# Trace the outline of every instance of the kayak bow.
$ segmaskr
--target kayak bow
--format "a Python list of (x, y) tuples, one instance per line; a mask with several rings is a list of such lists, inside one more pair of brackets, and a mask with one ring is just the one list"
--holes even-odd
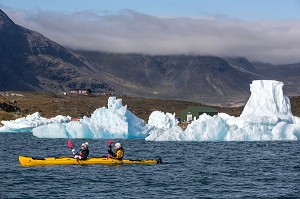
[(40, 166), (45, 165), (43, 166), (52, 165), (63, 165), (80, 164), (84, 165), (101, 164), (106, 164), (110, 165), (117, 164), (157, 164), (162, 163), (161, 159), (160, 158), (156, 160), (155, 159), (147, 160), (134, 160), (128, 159), (120, 160), (104, 157), (92, 157), (85, 160), (76, 159), (72, 157), (56, 157), (42, 158), (38, 158), (23, 156), (19, 156), (19, 160), (21, 165), (24, 166)]

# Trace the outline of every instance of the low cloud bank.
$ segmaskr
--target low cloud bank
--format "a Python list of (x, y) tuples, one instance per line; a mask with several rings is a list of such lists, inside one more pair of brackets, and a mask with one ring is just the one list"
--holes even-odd
[(62, 45), (77, 49), (106, 51), (120, 53), (141, 53), (153, 55), (180, 54), (193, 54), (223, 56), (242, 56), (254, 61), (260, 61), (278, 64), (300, 62), (300, 21), (296, 20), (258, 21), (246, 21), (221, 17), (209, 17), (189, 18), (180, 17), (176, 18), (172, 17), (160, 17), (148, 15), (131, 10), (123, 10), (116, 14), (109, 14), (103, 15), (90, 11), (85, 11), (73, 13), (61, 13), (39, 10), (32, 12), (19, 11), (6, 9), (8, 16), (16, 23), (27, 28), (34, 30), (57, 42)]

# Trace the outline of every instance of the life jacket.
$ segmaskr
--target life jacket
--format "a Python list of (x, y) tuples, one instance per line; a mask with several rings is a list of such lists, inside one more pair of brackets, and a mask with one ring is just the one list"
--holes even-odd
[(120, 160), (122, 160), (124, 155), (124, 150), (122, 147), (116, 150), (114, 158)]

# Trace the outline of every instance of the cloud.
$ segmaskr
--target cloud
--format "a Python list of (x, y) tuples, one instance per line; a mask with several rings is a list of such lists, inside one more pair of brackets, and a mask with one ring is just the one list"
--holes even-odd
[(282, 20), (272, 21), (246, 21), (228, 18), (220, 16), (216, 17), (212, 16), (208, 17), (188, 18), (161, 17), (148, 15), (136, 12), (132, 10), (123, 10), (116, 14), (98, 14), (92, 11), (88, 11), (73, 13), (61, 13), (38, 10), (34, 12), (23, 12), (12, 10), (8, 10), (7, 14), (15, 23), (38, 32), (62, 45), (77, 49), (106, 51), (110, 52), (125, 53), (140, 53), (154, 55), (179, 54), (191, 54), (225, 56), (242, 56), (254, 61), (260, 61), (274, 63), (278, 64), (283, 63), (293, 63), (300, 62), (300, 21), (295, 20), (293, 21)]

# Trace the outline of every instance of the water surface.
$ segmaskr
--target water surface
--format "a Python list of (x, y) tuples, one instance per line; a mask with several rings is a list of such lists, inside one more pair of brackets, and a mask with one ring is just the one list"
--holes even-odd
[[(102, 165), (90, 165), (86, 166), (76, 165), (28, 167), (20, 166), (17, 156), (22, 155), (38, 157), (48, 157), (71, 156), (71, 151), (67, 145), (67, 139), (43, 139), (34, 137), (31, 133), (1, 133), (1, 164), (0, 168), (1, 174), (0, 198), (115, 198), (300, 198), (300, 141), (282, 142), (149, 142), (141, 139), (131, 140), (117, 140), (125, 146), (125, 159), (151, 159), (161, 157), (164, 164), (154, 165), (116, 165), (112, 166)], [(97, 139), (72, 139), (73, 146), (80, 146), (82, 142), (86, 141), (90, 142), (90, 156), (99, 156), (106, 155), (107, 145), (107, 140)]]

